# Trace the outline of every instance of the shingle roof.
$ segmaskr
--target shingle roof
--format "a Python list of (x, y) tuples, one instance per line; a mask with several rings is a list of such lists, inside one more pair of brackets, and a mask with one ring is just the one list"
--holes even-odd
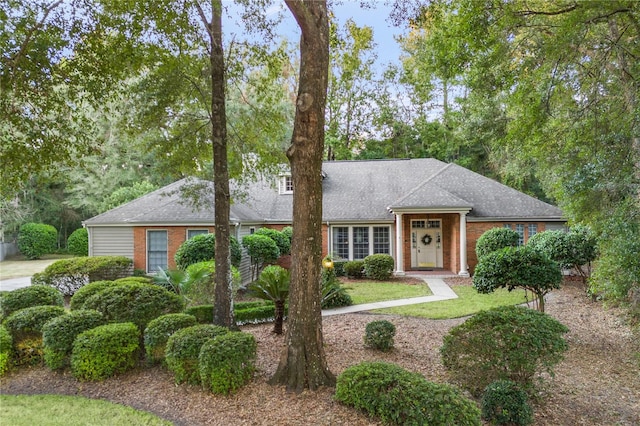
[[(433, 159), (412, 159), (408, 160), (338, 161), (323, 163), (323, 217), (325, 221), (392, 221), (394, 216), (390, 210), (405, 211), (416, 209), (451, 209), (455, 211), (469, 210), (469, 217), (480, 219), (525, 219), (529, 218), (555, 220), (562, 219), (562, 213), (558, 208), (457, 165), (449, 164)], [(127, 224), (184, 224), (213, 223), (214, 214), (212, 201), (199, 210), (193, 208), (181, 198), (177, 192), (187, 181), (182, 180), (86, 221), (86, 225)], [(268, 180), (262, 180), (247, 185), (231, 207), (231, 222), (291, 222), (292, 194), (279, 194), (275, 178)]]

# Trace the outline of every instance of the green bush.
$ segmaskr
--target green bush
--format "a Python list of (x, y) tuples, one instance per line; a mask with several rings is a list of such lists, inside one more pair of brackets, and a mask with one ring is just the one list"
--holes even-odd
[(329, 309), (346, 306), (351, 306), (353, 303), (352, 299), (340, 282), (336, 277), (333, 269), (329, 270), (323, 268), (322, 275), (322, 289), (321, 287), (322, 294), (321, 305), (322, 309)]
[(364, 273), (368, 278), (380, 281), (384, 281), (389, 279), (393, 273), (394, 263), (393, 257), (387, 254), (374, 254), (367, 256), (364, 260)]
[(197, 325), (196, 316), (181, 313), (167, 314), (151, 320), (144, 332), (144, 343), (147, 360), (151, 363), (155, 363), (164, 360), (166, 344), (170, 336), (178, 330)]
[[(234, 316), (237, 324), (255, 324), (269, 322), (273, 321), (275, 313), (275, 306), (272, 302), (262, 301), (254, 302), (239, 302), (234, 305)], [(214, 305), (199, 305), (186, 308), (184, 313), (194, 316), (199, 324), (213, 324), (213, 315)], [(285, 314), (286, 316), (286, 307)]]
[(278, 248), (281, 255), (285, 255), (290, 254), (291, 250), (291, 241), (290, 237), (277, 230), (263, 227), (256, 230), (255, 235), (263, 235), (268, 237), (272, 239), (276, 244)]
[(396, 331), (394, 324), (386, 320), (380, 320), (376, 321), (373, 321), (367, 324), (365, 330), (364, 342), (366, 346), (385, 352), (389, 351), (393, 348), (394, 342), (394, 338)]
[(151, 284), (125, 283), (107, 287), (89, 297), (83, 304), (83, 309), (94, 309), (102, 313), (108, 322), (131, 322), (137, 325), (142, 333), (150, 321), (162, 315), (172, 313), (180, 313), (184, 307), (183, 300), (177, 295), (159, 286)]
[(151, 277), (147, 276), (131, 276), (129, 277), (119, 278), (113, 281), (113, 282), (117, 284), (124, 283), (129, 283), (133, 282), (134, 283), (151, 284), (153, 283), (153, 279)]
[[(195, 263), (214, 260), (215, 256), (215, 234), (210, 233), (197, 235), (185, 241), (178, 249), (174, 257), (177, 268), (183, 270)], [(236, 267), (240, 266), (242, 255), (242, 251), (239, 242), (232, 235), (230, 238), (231, 264)]]
[(198, 361), (201, 381), (202, 385), (214, 393), (227, 395), (234, 392), (250, 381), (255, 370), (254, 364), (256, 356), (257, 345), (254, 336), (248, 333), (238, 332), (230, 332), (206, 341), (201, 348)]
[(32, 283), (52, 286), (59, 289), (65, 296), (71, 296), (81, 287), (90, 282), (106, 280), (113, 280), (131, 276), (132, 272), (132, 260), (126, 257), (120, 256), (96, 256), (92, 257), (79, 257), (66, 259), (62, 259), (51, 264), (41, 273), (34, 274), (32, 278)]
[(243, 237), (242, 242), (243, 247), (247, 250), (247, 254), (251, 257), (251, 262), (253, 267), (252, 274), (252, 280), (257, 277), (257, 276), (265, 264), (275, 263), (280, 256), (280, 251), (275, 241), (267, 236), (258, 234), (252, 234)]
[(258, 280), (250, 284), (247, 288), (249, 294), (260, 299), (272, 301), (275, 305), (274, 322), (274, 327), (273, 332), (277, 334), (282, 334), (283, 330), (283, 325), (285, 314), (285, 305), (289, 294), (290, 274), (288, 270), (277, 265), (270, 265), (263, 270)]
[(176, 383), (200, 384), (200, 374), (198, 362), (200, 351), (203, 344), (208, 340), (220, 335), (226, 334), (230, 331), (223, 327), (212, 325), (205, 325), (203, 324), (181, 329), (177, 331), (172, 335), (168, 339), (165, 350), (165, 360), (168, 368), (174, 375)]
[(494, 424), (501, 425), (510, 425), (527, 426), (533, 422), (533, 415), (526, 392), (519, 388), (517, 384), (508, 380), (502, 380), (491, 383), (487, 386), (484, 391), (481, 402), (481, 406), (482, 418)]
[(42, 285), (34, 285), (21, 288), (5, 293), (0, 300), (0, 321), (18, 310), (30, 307), (44, 305), (63, 306), (64, 302), (61, 292), (51, 287)]
[(85, 285), (79, 288), (73, 295), (70, 300), (70, 308), (72, 311), (82, 309), (84, 304), (87, 299), (96, 294), (109, 287), (118, 285), (113, 281), (96, 281)]
[[(181, 283), (180, 293), (189, 301), (189, 304), (196, 305), (206, 303), (210, 303), (215, 300), (215, 261), (193, 263), (186, 268), (185, 281)], [(232, 284), (234, 295), (240, 287), (241, 283), (241, 276), (239, 271), (235, 266), (231, 266)], [(190, 280), (189, 277), (201, 277), (203, 278)]]
[(138, 363), (140, 332), (135, 324), (126, 322), (102, 325), (80, 333), (74, 341), (71, 358), (71, 369), (74, 376), (79, 380), (96, 381), (105, 379), (133, 368)]
[(379, 362), (365, 362), (348, 368), (337, 378), (335, 398), (340, 402), (363, 411), (371, 416), (378, 417), (385, 423), (397, 425), (481, 425), (480, 411), (474, 402), (467, 399), (452, 387), (427, 381), (422, 375), (405, 370), (397, 365)]
[(88, 256), (88, 232), (86, 228), (78, 228), (68, 237), (67, 242), (67, 248), (68, 252), (74, 255), (79, 256)]
[(466, 388), (475, 396), (479, 396), (485, 387), (497, 380), (512, 380), (527, 391), (534, 391), (536, 377), (541, 380), (540, 373), (547, 373), (553, 376), (553, 367), (563, 359), (563, 354), (567, 349), (567, 344), (563, 336), (569, 330), (563, 324), (546, 314), (524, 307), (507, 306), (482, 311), (452, 329), (444, 338), (444, 343), (440, 350), (443, 363), (450, 373), (452, 381)]
[(53, 226), (39, 223), (28, 223), (21, 226), (18, 234), (17, 243), (19, 251), (29, 260), (37, 259), (46, 254), (52, 253), (56, 250), (58, 237), (57, 230)]
[(493, 228), (481, 234), (476, 243), (476, 251), (477, 259), (479, 260), (484, 256), (492, 252), (508, 247), (516, 247), (519, 239), (519, 234), (515, 231), (509, 228)]
[(333, 260), (333, 265), (336, 277), (340, 277), (346, 275), (344, 268), (344, 266), (347, 261), (345, 260)]
[(213, 324), (213, 319), (214, 305), (210, 304), (205, 305), (200, 305), (187, 307), (184, 311), (185, 314), (191, 315), (196, 318), (197, 323), (202, 324)]
[(10, 366), (11, 357), (13, 342), (11, 335), (7, 329), (4, 326), (0, 325), (0, 377), (4, 376), (8, 370)]
[(356, 260), (350, 261), (345, 262), (343, 267), (345, 275), (350, 278), (358, 279), (364, 277), (364, 261), (360, 260)]
[(46, 365), (53, 370), (57, 370), (66, 367), (70, 364), (70, 359), (75, 338), (81, 333), (101, 325), (104, 325), (105, 321), (101, 313), (94, 310), (78, 310), (52, 319), (43, 326), (42, 330), (44, 349), (44, 360)]

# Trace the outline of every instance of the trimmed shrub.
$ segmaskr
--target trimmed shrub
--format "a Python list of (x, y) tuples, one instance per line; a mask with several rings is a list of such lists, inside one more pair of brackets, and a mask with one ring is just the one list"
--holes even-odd
[(78, 310), (52, 319), (43, 326), (42, 330), (44, 349), (44, 360), (46, 365), (53, 370), (61, 369), (70, 365), (70, 359), (75, 338), (81, 333), (101, 325), (104, 325), (105, 321), (101, 313), (94, 310)]
[(126, 257), (120, 256), (95, 256), (93, 257), (81, 257), (66, 259), (62, 259), (51, 264), (41, 273), (34, 274), (32, 278), (32, 283), (37, 284), (50, 285), (60, 290), (65, 296), (71, 296), (81, 287), (90, 282), (105, 280), (113, 280), (131, 276), (132, 272), (132, 260)]
[(376, 321), (373, 321), (367, 324), (365, 330), (364, 342), (366, 346), (385, 352), (389, 351), (393, 348), (394, 342), (394, 338), (396, 331), (394, 324), (386, 320), (380, 320)]
[(334, 260), (333, 263), (335, 273), (336, 277), (339, 277), (347, 275), (346, 274), (344, 268), (344, 264), (348, 261), (344, 260)]
[(81, 333), (77, 336), (73, 344), (71, 359), (71, 369), (74, 376), (79, 380), (94, 381), (102, 380), (136, 367), (139, 353), (140, 330), (134, 323), (115, 323), (99, 326)]
[(527, 426), (533, 422), (533, 414), (526, 392), (519, 388), (517, 384), (508, 380), (502, 380), (491, 383), (487, 386), (484, 391), (481, 402), (482, 419), (489, 421), (493, 424), (502, 425), (510, 425)]
[(180, 313), (163, 315), (150, 321), (144, 332), (144, 343), (147, 360), (151, 363), (156, 363), (164, 360), (166, 344), (170, 336), (178, 330), (197, 325), (196, 316)]
[[(256, 324), (274, 321), (275, 311), (275, 306), (272, 302), (264, 301), (257, 301), (255, 302), (239, 302), (234, 305), (234, 317), (238, 325), (249, 324)], [(199, 324), (213, 324), (214, 305), (199, 305), (186, 308), (184, 313), (194, 316)], [(285, 317), (287, 310), (285, 306)]]
[(70, 308), (72, 311), (82, 309), (84, 304), (87, 299), (96, 294), (109, 287), (117, 285), (114, 281), (97, 281), (85, 285), (78, 289), (73, 295), (70, 300)]
[(252, 334), (240, 332), (230, 332), (226, 334), (217, 336), (207, 341), (202, 345), (199, 356), (199, 363), (200, 377), (202, 385), (214, 393), (227, 395), (234, 392), (250, 381), (255, 370), (254, 365), (257, 347), (256, 340)]
[(153, 283), (153, 279), (151, 277), (147, 276), (131, 276), (129, 277), (119, 278), (113, 281), (113, 282), (117, 284), (126, 283), (134, 283), (151, 284)]
[(29, 260), (37, 259), (46, 254), (54, 252), (57, 246), (58, 234), (56, 228), (50, 225), (39, 223), (28, 223), (21, 226), (18, 234), (17, 243), (19, 251)]
[(72, 254), (78, 256), (88, 256), (88, 232), (86, 228), (78, 228), (68, 237), (67, 242), (67, 250)]
[(276, 244), (280, 252), (280, 256), (290, 254), (291, 250), (291, 241), (290, 237), (275, 229), (267, 228), (263, 227), (256, 230), (255, 235), (263, 235), (268, 237), (272, 239)]
[(265, 264), (275, 263), (280, 256), (280, 251), (275, 241), (267, 236), (258, 234), (252, 234), (243, 237), (242, 242), (243, 247), (247, 250), (247, 254), (251, 257), (251, 262), (253, 266), (252, 275), (252, 280), (257, 277), (259, 273)]
[(363, 411), (371, 416), (377, 417), (386, 423), (398, 425), (481, 425), (480, 411), (474, 402), (466, 398), (453, 387), (429, 382), (422, 375), (408, 371), (394, 364), (379, 362), (365, 362), (348, 368), (337, 378), (335, 398), (340, 402)]
[[(215, 256), (215, 233), (197, 235), (185, 241), (177, 250), (174, 258), (177, 268), (183, 270), (195, 263), (214, 260)], [(239, 268), (242, 258), (242, 250), (237, 239), (232, 236), (230, 238), (231, 265)]]
[(0, 377), (4, 376), (4, 375), (8, 370), (10, 366), (11, 355), (13, 344), (12, 338), (10, 333), (4, 326), (0, 325)]
[(345, 275), (350, 278), (357, 279), (364, 277), (364, 261), (360, 260), (355, 260), (353, 261), (349, 261), (345, 262), (343, 267)]
[(392, 276), (394, 265), (394, 261), (393, 257), (387, 254), (374, 254), (367, 256), (364, 260), (364, 273), (368, 278), (380, 281), (388, 280)]
[(483, 256), (506, 247), (516, 247), (519, 239), (519, 234), (515, 231), (509, 228), (492, 228), (482, 234), (478, 239), (476, 243), (476, 251), (477, 259), (480, 260)]
[(563, 324), (546, 314), (524, 307), (507, 306), (482, 311), (468, 319), (462, 324), (451, 329), (444, 339), (444, 343), (440, 350), (443, 363), (450, 373), (452, 381), (466, 388), (475, 396), (479, 396), (485, 387), (497, 380), (511, 380), (529, 392), (535, 389), (534, 378), (541, 373), (547, 373), (553, 376), (553, 367), (563, 359), (563, 354), (567, 349), (567, 344), (563, 336), (569, 330)]
[(34, 285), (21, 288), (5, 293), (0, 300), (0, 320), (7, 317), (18, 310), (30, 307), (46, 305), (63, 306), (64, 304), (62, 293), (52, 287), (40, 285)]
[(201, 348), (206, 341), (220, 335), (226, 334), (230, 331), (223, 327), (203, 324), (180, 329), (170, 336), (167, 342), (165, 350), (165, 360), (168, 368), (174, 375), (176, 383), (200, 384), (200, 372), (198, 362)]
[(197, 323), (202, 324), (213, 324), (213, 319), (214, 305), (208, 304), (210, 305), (200, 305), (187, 307), (184, 311), (185, 314), (191, 315), (196, 318)]
[(88, 298), (83, 305), (83, 309), (94, 309), (102, 313), (108, 322), (131, 322), (137, 325), (142, 333), (150, 321), (164, 314), (181, 312), (184, 307), (183, 300), (177, 295), (157, 285), (134, 283), (125, 283), (107, 287)]
[(322, 282), (322, 289), (321, 287), (322, 294), (321, 305), (322, 309), (329, 309), (346, 306), (351, 306), (353, 303), (352, 299), (340, 282), (336, 277), (335, 270), (323, 268), (321, 276)]

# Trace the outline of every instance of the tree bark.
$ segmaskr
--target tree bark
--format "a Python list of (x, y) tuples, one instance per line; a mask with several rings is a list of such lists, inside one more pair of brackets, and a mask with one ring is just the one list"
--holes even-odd
[(300, 52), (301, 56), (299, 87), (292, 143), (287, 152), (290, 163), (294, 186), (293, 201), (293, 223), (291, 279), (288, 322), (285, 345), (276, 373), (270, 380), (270, 384), (284, 384), (289, 391), (301, 392), (305, 389), (314, 390), (322, 386), (335, 386), (335, 377), (329, 370), (324, 353), (321, 310), (321, 291), (320, 278), (322, 254), (322, 159), (324, 143), (324, 131), (329, 59), (329, 31), (326, 1), (285, 0), (287, 5), (301, 28)]
[(233, 299), (230, 257), (230, 196), (227, 154), (226, 112), (225, 103), (225, 76), (222, 40), (222, 7), (221, 0), (211, 0), (212, 16), (210, 24), (200, 8), (199, 13), (208, 32), (210, 40), (211, 91), (211, 123), (212, 127), (211, 140), (213, 151), (213, 159), (215, 200), (214, 204), (215, 210), (214, 216), (215, 230), (215, 295), (213, 320), (214, 324), (230, 328), (236, 328), (233, 312)]

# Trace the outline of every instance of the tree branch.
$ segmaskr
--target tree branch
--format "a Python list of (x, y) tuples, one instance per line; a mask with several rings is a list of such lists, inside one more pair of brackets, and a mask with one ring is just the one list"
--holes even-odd
[(574, 3), (573, 5), (567, 7), (567, 8), (554, 11), (545, 11), (529, 10), (517, 11), (514, 13), (518, 16), (531, 16), (535, 15), (554, 16), (570, 12), (578, 8), (578, 4)]

